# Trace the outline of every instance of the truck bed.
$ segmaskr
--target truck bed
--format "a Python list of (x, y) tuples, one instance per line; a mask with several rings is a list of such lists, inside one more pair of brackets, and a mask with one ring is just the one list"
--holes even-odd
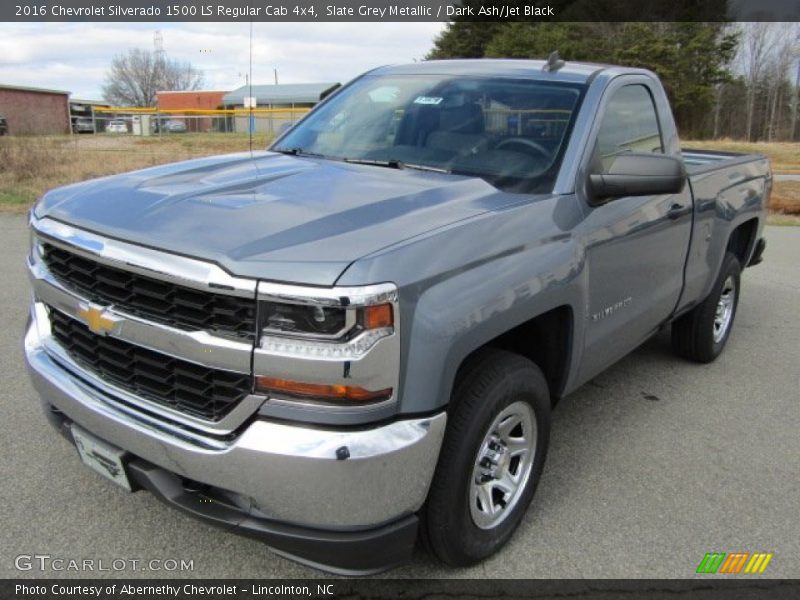
[(729, 166), (766, 159), (765, 155), (757, 154), (751, 154), (721, 151), (702, 150), (687, 148), (682, 148), (681, 151), (687, 171), (689, 175), (699, 174), (718, 169), (722, 167)]

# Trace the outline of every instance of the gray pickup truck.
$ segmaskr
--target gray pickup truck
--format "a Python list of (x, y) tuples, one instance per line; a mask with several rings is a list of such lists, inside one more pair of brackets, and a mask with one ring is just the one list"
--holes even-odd
[(336, 91), (264, 151), (197, 159), (66, 186), (46, 193), (32, 210), (29, 267), (34, 296), (24, 346), (31, 376), (50, 422), (75, 445), (84, 463), (128, 490), (146, 489), (162, 500), (207, 521), (264, 541), (275, 551), (334, 573), (364, 574), (385, 569), (409, 557), (417, 539), (448, 565), (467, 565), (493, 554), (509, 539), (533, 497), (546, 458), (552, 406), (663, 328), (671, 327), (676, 353), (693, 361), (710, 362), (722, 352), (734, 323), (742, 269), (759, 262), (771, 174), (765, 157), (681, 150), (666, 95), (656, 76), (646, 70), (551, 61), (474, 60), (430, 62), (375, 69)]

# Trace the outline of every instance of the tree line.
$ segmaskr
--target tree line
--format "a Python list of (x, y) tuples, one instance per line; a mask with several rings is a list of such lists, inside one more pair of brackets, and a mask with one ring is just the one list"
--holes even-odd
[(800, 137), (798, 98), (800, 85), (800, 23), (655, 22), (484, 22), (453, 20), (437, 37), (426, 59), (491, 57), (498, 58), (544, 58), (557, 49), (562, 59), (647, 68), (659, 74), (669, 97), (681, 135), (686, 139), (729, 138), (753, 141), (797, 141)]

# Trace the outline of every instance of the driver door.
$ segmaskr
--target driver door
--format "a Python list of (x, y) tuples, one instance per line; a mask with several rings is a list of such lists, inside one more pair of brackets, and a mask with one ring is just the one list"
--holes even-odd
[[(680, 194), (614, 198), (593, 207), (587, 200), (588, 214), (582, 225), (588, 281), (584, 351), (580, 379), (586, 381), (645, 341), (673, 312), (683, 287), (684, 268), (691, 230), (691, 193), (687, 184)], [(614, 157), (627, 152), (665, 153), (665, 145), (652, 90), (646, 77), (637, 77), (635, 82), (616, 85), (609, 93), (602, 119), (594, 139), (590, 171), (597, 172), (607, 170)]]

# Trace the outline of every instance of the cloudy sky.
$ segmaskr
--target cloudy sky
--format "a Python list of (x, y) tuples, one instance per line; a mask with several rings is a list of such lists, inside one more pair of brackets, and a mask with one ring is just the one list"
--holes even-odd
[[(170, 57), (190, 61), (205, 72), (206, 89), (232, 90), (244, 84), (249, 62), (249, 23), (107, 23), (0, 23), (0, 83), (69, 90), (75, 98), (100, 99), (104, 76), (112, 56), (132, 48), (152, 49), (155, 30), (161, 30), (165, 50)], [(253, 78), (255, 83), (273, 83), (273, 69), (277, 68), (280, 83), (346, 81), (367, 69), (384, 64), (396, 64), (421, 59), (431, 49), (433, 37), (442, 29), (442, 23), (253, 23)]]

